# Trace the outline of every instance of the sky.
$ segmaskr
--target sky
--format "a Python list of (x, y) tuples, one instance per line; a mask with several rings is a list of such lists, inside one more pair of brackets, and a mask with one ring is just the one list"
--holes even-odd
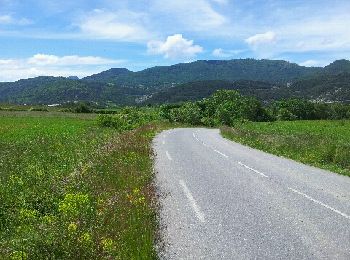
[(135, 72), (150, 67), (167, 65), (198, 60), (253, 58), (258, 59), (281, 59), (307, 66), (324, 66), (337, 59), (350, 59), (350, 0), (98, 0), (0, 0), (0, 81), (14, 81), (20, 79), (44, 75), (57, 76), (74, 76), (83, 77), (114, 67), (125, 67)]

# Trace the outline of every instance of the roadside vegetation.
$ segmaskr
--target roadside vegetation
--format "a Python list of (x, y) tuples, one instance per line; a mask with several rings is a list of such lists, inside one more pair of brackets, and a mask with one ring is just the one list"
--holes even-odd
[(160, 108), (160, 116), (172, 122), (180, 122), (194, 125), (213, 126), (219, 126), (223, 125), (230, 126), (234, 126), (243, 122), (263, 122), (282, 121), (305, 120), (331, 120), (350, 119), (350, 105), (335, 103), (329, 104), (312, 102), (300, 99), (289, 99), (276, 101), (267, 105), (263, 104), (255, 98), (241, 95), (238, 91), (230, 90), (219, 90), (209, 97), (197, 102), (187, 102), (180, 104), (162, 105)]
[(349, 176), (350, 176), (350, 121), (346, 120), (320, 121), (316, 120), (314, 121), (291, 121), (261, 122), (249, 122), (242, 124), (237, 124), (233, 127), (221, 127), (221, 132), (223, 136), (234, 141), (277, 155), (289, 158), (311, 165)]
[(64, 117), (50, 117), (46, 111), (39, 118), (37, 112), (33, 118), (29, 116), (0, 114), (0, 195), (1, 199), (0, 210), (0, 259), (155, 259), (154, 243), (156, 226), (156, 210), (154, 200), (152, 182), (152, 173), (151, 143), (153, 136), (165, 126), (161, 124), (147, 124), (135, 130), (118, 132), (111, 128), (99, 127), (94, 119), (82, 115), (74, 118)]

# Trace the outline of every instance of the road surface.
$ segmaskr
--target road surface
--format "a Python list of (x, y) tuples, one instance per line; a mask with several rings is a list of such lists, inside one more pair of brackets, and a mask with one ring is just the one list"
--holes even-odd
[(160, 196), (160, 223), (163, 243), (159, 245), (159, 254), (162, 259), (350, 259), (350, 178), (301, 164), (294, 161), (269, 154), (235, 143), (221, 137), (217, 129), (188, 129), (165, 130), (154, 139), (154, 148), (156, 155), (156, 183)]

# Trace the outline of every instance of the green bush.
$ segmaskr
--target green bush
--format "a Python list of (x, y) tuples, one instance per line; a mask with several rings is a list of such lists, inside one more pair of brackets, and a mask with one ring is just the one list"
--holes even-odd
[(196, 102), (187, 102), (181, 105), (173, 106), (162, 106), (160, 115), (164, 118), (172, 122), (179, 122), (196, 125), (216, 126), (217, 125), (233, 125), (237, 122), (247, 121), (270, 121), (271, 119), (266, 110), (259, 101), (254, 98), (246, 97), (242, 96), (239, 92), (231, 90), (219, 90), (209, 98)]
[(159, 112), (155, 109), (151, 109), (153, 108), (148, 109), (144, 108), (142, 109), (130, 107), (120, 109), (119, 113), (111, 115), (109, 114), (103, 114), (99, 115), (97, 120), (99, 125), (106, 127), (112, 127), (119, 131), (131, 130), (153, 121), (160, 119)]
[(74, 111), (76, 113), (92, 113), (93, 111), (87, 104), (83, 103), (79, 104), (76, 108), (75, 106)]

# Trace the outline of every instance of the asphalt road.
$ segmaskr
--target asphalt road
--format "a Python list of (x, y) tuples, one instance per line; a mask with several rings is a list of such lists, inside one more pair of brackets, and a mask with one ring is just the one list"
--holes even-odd
[(156, 183), (160, 196), (160, 222), (163, 243), (159, 245), (159, 254), (162, 259), (350, 259), (350, 178), (301, 164), (294, 161), (269, 154), (232, 142), (221, 137), (218, 130), (208, 129), (187, 129), (165, 130), (154, 139), (154, 148), (156, 155)]

